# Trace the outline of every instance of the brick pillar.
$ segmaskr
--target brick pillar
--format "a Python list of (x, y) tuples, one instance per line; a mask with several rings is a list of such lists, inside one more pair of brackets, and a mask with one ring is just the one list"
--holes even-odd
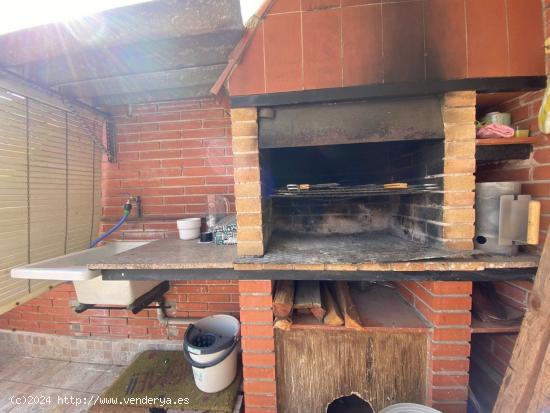
[(262, 220), (262, 207), (260, 167), (258, 141), (257, 108), (240, 108), (231, 110), (232, 130), (232, 140), (233, 144), (235, 191), (238, 231), (238, 242), (237, 247), (239, 256), (261, 256), (264, 252), (264, 238)]
[(444, 245), (448, 248), (455, 249), (473, 249), (474, 226), (475, 216), (474, 208), (475, 192), (475, 140), (476, 136), (475, 127), (475, 115), (476, 95), (475, 91), (447, 92), (443, 98), (442, 110), (445, 138), (444, 173), (443, 223), (442, 236)]
[(471, 297), (472, 283), (444, 281), (436, 282), (422, 282), (408, 281), (395, 284), (403, 297), (421, 313), (432, 326), (432, 331), (428, 356), (428, 366), (427, 401), (435, 408), (445, 413), (466, 413), (467, 407), (469, 371), (471, 308)]
[(272, 281), (239, 281), (240, 301), (240, 313), (241, 325), (245, 407), (247, 413), (276, 413), (276, 387), (272, 300)]

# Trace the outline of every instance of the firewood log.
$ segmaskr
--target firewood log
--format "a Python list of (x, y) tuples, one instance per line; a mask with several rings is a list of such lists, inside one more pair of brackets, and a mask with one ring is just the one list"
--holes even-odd
[(297, 283), (294, 304), (294, 308), (298, 310), (309, 309), (314, 316), (320, 321), (322, 321), (325, 315), (326, 311), (323, 309), (321, 300), (320, 285), (319, 281), (298, 281)]
[(345, 326), (349, 328), (362, 329), (362, 324), (356, 307), (351, 296), (347, 282), (343, 281), (334, 283), (334, 287), (336, 300), (341, 310), (344, 315), (344, 322)]
[(273, 301), (273, 312), (275, 317), (287, 317), (292, 311), (294, 302), (295, 288), (294, 281), (290, 280), (282, 280), (277, 282)]
[(292, 323), (292, 318), (290, 317), (276, 317), (274, 323), (274, 328), (280, 329), (281, 330), (286, 331), (290, 330)]
[(326, 310), (326, 314), (323, 320), (324, 324), (332, 326), (340, 326), (344, 325), (344, 319), (340, 310), (329, 288), (326, 283), (321, 283), (321, 289), (322, 301), (324, 309)]

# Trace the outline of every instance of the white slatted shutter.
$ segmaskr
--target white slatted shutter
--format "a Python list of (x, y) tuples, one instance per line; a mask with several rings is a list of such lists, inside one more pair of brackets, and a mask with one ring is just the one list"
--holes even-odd
[[(100, 198), (101, 153), (81, 123), (81, 119), (70, 112), (32, 99), (19, 96), (0, 88), (0, 313), (41, 293), (53, 285), (51, 281), (10, 279), (9, 272), (12, 267), (85, 249), (98, 232), (101, 211)], [(85, 119), (89, 127), (101, 131), (102, 123), (91, 119)]]

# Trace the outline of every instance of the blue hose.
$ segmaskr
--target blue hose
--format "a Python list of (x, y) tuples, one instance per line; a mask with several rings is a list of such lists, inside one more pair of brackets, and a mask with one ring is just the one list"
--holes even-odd
[(128, 218), (131, 212), (126, 210), (125, 209), (124, 214), (115, 226), (114, 226), (106, 232), (97, 238), (90, 244), (89, 248), (93, 248), (99, 243), (116, 231), (125, 223)]

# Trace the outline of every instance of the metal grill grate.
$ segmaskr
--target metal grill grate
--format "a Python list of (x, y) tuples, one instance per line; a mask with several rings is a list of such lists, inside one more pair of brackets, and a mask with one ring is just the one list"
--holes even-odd
[(374, 184), (349, 186), (342, 186), (338, 184), (302, 185), (287, 185), (287, 187), (276, 190), (271, 196), (273, 198), (346, 198), (368, 196), (379, 196), (400, 195), (417, 194), (441, 190), (440, 185), (433, 183), (426, 183), (424, 184), (408, 185), (404, 188), (397, 188), (390, 186)]

